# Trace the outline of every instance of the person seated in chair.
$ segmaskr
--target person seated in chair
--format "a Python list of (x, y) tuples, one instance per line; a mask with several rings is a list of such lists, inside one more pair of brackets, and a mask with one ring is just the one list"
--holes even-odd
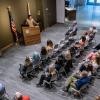
[(96, 26), (93, 26), (89, 28), (90, 34), (98, 33), (97, 32)]
[(98, 55), (96, 55), (96, 57), (94, 61), (92, 61), (92, 65), (93, 67), (94, 73), (96, 73), (98, 68), (100, 68), (100, 56)]
[(80, 73), (80, 78), (78, 79), (72, 76), (71, 78), (70, 76), (66, 89), (66, 91), (69, 92), (69, 89), (72, 87), (76, 89), (76, 90), (80, 90), (81, 87), (90, 82), (91, 78), (92, 77), (89, 77), (87, 72), (85, 71), (84, 71)]
[(92, 75), (93, 73), (93, 67), (91, 63), (89, 62), (87, 63), (85, 63), (81, 65), (79, 69), (79, 73), (83, 71), (87, 71), (88, 72), (88, 76)]
[(71, 27), (70, 26), (66, 34), (67, 35), (68, 35), (72, 36), (78, 34), (76, 33), (77, 31), (77, 23), (78, 22), (74, 21)]
[(89, 33), (87, 32), (85, 32), (84, 35), (86, 38), (86, 47), (89, 43), (90, 39)]
[(91, 61), (91, 62), (95, 60), (96, 56), (96, 52), (98, 51), (94, 50), (88, 54), (86, 58), (87, 61)]
[(47, 80), (45, 81), (50, 82), (53, 77), (55, 77), (56, 73), (56, 70), (54, 64), (51, 64), (47, 70), (47, 71), (42, 74), (37, 85), (38, 86), (42, 86), (44, 82), (44, 80)]
[(66, 61), (65, 70), (67, 74), (69, 72), (71, 68), (73, 68), (72, 58), (71, 53), (69, 48), (65, 53), (65, 57)]
[(13, 100), (30, 100), (30, 97), (28, 96), (23, 95), (19, 92), (16, 92), (16, 93)]
[(24, 74), (25, 74), (33, 69), (33, 65), (31, 59), (28, 57), (26, 57), (25, 60), (23, 67), (23, 70)]
[(41, 57), (40, 58), (40, 53), (39, 53), (35, 51), (33, 54), (32, 59), (33, 65), (35, 65), (39, 62)]
[(80, 40), (78, 41), (80, 42), (76, 42), (74, 46), (76, 50), (76, 57), (82, 55), (82, 53), (84, 49), (84, 48), (86, 45), (86, 37), (84, 36), (82, 36)]
[(43, 46), (41, 49), (41, 57), (46, 57), (48, 53), (46, 49), (47, 48)]
[(83, 35), (79, 41), (80, 47), (82, 47), (86, 46), (86, 37), (84, 36)]
[(94, 39), (95, 35), (97, 32), (97, 30), (95, 26), (91, 26), (93, 27), (90, 27), (89, 31), (90, 41), (89, 39), (90, 42)]
[(58, 71), (62, 68), (60, 67), (63, 67), (63, 63), (64, 63), (62, 58), (60, 57), (58, 57), (55, 63), (55, 67), (58, 72), (60, 72)]
[(47, 40), (47, 47), (46, 48), (47, 52), (52, 52), (52, 51), (54, 47), (53, 42), (51, 40)]
[(80, 49), (84, 47), (86, 42), (86, 37), (84, 36), (82, 36), (80, 40), (78, 41), (80, 42), (76, 42), (74, 46), (74, 47), (78, 49), (79, 47)]

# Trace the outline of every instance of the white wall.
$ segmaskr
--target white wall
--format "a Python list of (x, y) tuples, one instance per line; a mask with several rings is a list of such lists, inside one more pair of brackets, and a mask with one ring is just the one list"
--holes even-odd
[(57, 15), (56, 13), (57, 17), (57, 22), (60, 23), (64, 23), (65, 21), (65, 0), (56, 0), (56, 8), (57, 12), (56, 10)]

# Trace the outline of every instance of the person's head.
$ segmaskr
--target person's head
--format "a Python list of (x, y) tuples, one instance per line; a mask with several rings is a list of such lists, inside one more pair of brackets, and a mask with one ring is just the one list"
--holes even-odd
[(22, 94), (20, 92), (16, 92), (15, 95), (15, 99), (18, 100), (22, 100)]
[(55, 64), (51, 64), (49, 67), (49, 72), (50, 74), (55, 71)]
[(28, 15), (28, 19), (32, 19), (32, 15)]
[(93, 71), (93, 67), (91, 63), (88, 63), (87, 69), (88, 73), (90, 70), (92, 72)]
[(47, 40), (47, 46), (53, 47), (53, 42), (51, 40)]
[(47, 52), (46, 47), (43, 46), (41, 49), (41, 55), (47, 55)]
[(62, 63), (63, 65), (64, 56), (62, 55), (60, 55), (56, 61), (56, 63), (61, 65)]
[(85, 42), (86, 41), (86, 37), (84, 36), (81, 37), (82, 42)]
[(30, 62), (30, 58), (28, 57), (26, 57), (25, 60), (26, 63)]
[(95, 100), (100, 100), (100, 94), (99, 96), (95, 96)]
[(80, 73), (80, 77), (87, 77), (88, 75), (87, 71), (83, 71)]
[(68, 49), (65, 54), (65, 58), (68, 60), (72, 59), (71, 58), (71, 53), (69, 49)]

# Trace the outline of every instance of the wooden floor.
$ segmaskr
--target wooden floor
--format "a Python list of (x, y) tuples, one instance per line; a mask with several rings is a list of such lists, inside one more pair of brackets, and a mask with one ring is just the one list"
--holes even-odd
[[(37, 81), (38, 83), (39, 75), (38, 78), (34, 78), (33, 80), (29, 81), (22, 81), (22, 80), (19, 76), (19, 72), (18, 70), (20, 62), (21, 64), (24, 60), (25, 56), (32, 56), (33, 52), (36, 51), (40, 51), (41, 46), (46, 45), (47, 38), (53, 40), (54, 43), (58, 43), (60, 40), (64, 39), (64, 35), (66, 32), (67, 28), (62, 24), (58, 24), (54, 26), (50, 28), (49, 28), (44, 32), (42, 34), (42, 43), (37, 45), (27, 46), (28, 47), (21, 46), (13, 47), (6, 52), (0, 59), (0, 82), (6, 85), (7, 92), (11, 98), (13, 97), (16, 91), (20, 91), (21, 92), (25, 95), (29, 95), (31, 98), (31, 100), (72, 100), (76, 99), (71, 96), (67, 95), (68, 96), (61, 96), (59, 92), (62, 86), (64, 80), (61, 81), (63, 82), (57, 82), (57, 87), (55, 89), (47, 90), (43, 88), (37, 88), (36, 85)], [(100, 80), (98, 79), (96, 79), (94, 85), (89, 89), (89, 93), (84, 96), (85, 97), (81, 99), (83, 100), (94, 100), (94, 96), (100, 94)], [(100, 35), (98, 34), (97, 33), (96, 38), (97, 43), (99, 43), (100, 41)], [(78, 33), (81, 33), (84, 29), (81, 28)], [(80, 61), (84, 58), (82, 58), (78, 60), (80, 60)]]

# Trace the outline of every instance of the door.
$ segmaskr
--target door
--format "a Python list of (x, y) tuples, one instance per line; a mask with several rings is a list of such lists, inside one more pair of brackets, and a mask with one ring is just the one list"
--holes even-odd
[(43, 2), (43, 10), (44, 24), (45, 29), (46, 28), (51, 26), (55, 24), (56, 24), (56, 0), (43, 0), (42, 4)]

